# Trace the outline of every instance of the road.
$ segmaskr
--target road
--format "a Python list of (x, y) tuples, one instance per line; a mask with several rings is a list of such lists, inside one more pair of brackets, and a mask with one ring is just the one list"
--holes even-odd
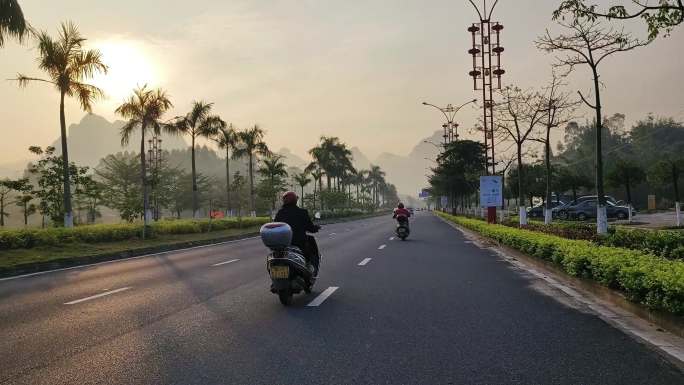
[(323, 257), (322, 274), (313, 294), (296, 296), (295, 306), (284, 308), (268, 290), (269, 280), (264, 268), (265, 250), (259, 239), (253, 239), (17, 279), (0, 281), (0, 384), (623, 384), (684, 384), (683, 373), (650, 349), (593, 315), (557, 301), (537, 288), (539, 283), (502, 261), (495, 253), (467, 241), (462, 234), (432, 215), (421, 212), (413, 221), (410, 241), (390, 240), (394, 226), (389, 218), (375, 218), (326, 226), (318, 238)]

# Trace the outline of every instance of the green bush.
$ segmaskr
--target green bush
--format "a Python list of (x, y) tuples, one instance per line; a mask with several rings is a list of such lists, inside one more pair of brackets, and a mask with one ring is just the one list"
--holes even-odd
[[(527, 230), (559, 236), (564, 238), (578, 240), (589, 240), (599, 245), (612, 246), (643, 251), (670, 259), (684, 259), (684, 232), (675, 230), (661, 230), (635, 229), (618, 226), (612, 226), (609, 230), (609, 234), (605, 236), (597, 236), (595, 224), (579, 223), (557, 222), (547, 225), (536, 222), (532, 222), (522, 227)], [(506, 221), (502, 225), (518, 228), (518, 222)]]
[[(70, 228), (27, 229), (5, 230), (0, 230), (0, 250), (28, 248), (39, 246), (56, 246), (61, 244), (78, 242), (89, 243), (114, 242), (141, 238), (143, 225), (136, 222), (136, 224), (104, 224), (81, 226)], [(208, 219), (194, 220), (164, 220), (153, 223), (150, 227), (152, 235), (164, 235), (193, 234), (256, 226), (266, 223), (270, 219), (262, 217), (249, 217), (247, 218), (229, 218), (209, 221)]]
[(647, 252), (616, 247), (599, 245), (587, 240), (573, 240), (523, 229), (518, 229), (501, 225), (489, 225), (481, 221), (438, 213), (444, 218), (527, 254), (558, 264), (567, 274), (596, 281), (608, 287), (621, 291), (631, 300), (642, 304), (652, 309), (665, 311), (679, 315), (684, 315), (684, 262), (670, 260)]

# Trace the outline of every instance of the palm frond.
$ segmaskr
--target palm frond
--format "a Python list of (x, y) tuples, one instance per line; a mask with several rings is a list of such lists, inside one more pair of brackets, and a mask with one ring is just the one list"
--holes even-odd
[(0, 0), (0, 47), (4, 46), (5, 35), (16, 38), (21, 43), (29, 30), (28, 24), (25, 21), (22, 9), (16, 0)]
[(124, 146), (128, 144), (131, 136), (134, 130), (141, 125), (140, 121), (135, 119), (131, 119), (120, 129), (121, 145)]
[(81, 83), (71, 83), (71, 88), (79, 100), (81, 107), (84, 111), (91, 112), (92, 110), (92, 104), (95, 100), (99, 99), (104, 98), (104, 94), (102, 90), (95, 86), (87, 84)]

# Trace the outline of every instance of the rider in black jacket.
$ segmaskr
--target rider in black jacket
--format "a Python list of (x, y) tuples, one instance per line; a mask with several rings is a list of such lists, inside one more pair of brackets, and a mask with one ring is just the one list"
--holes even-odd
[(292, 245), (298, 247), (303, 252), (305, 257), (314, 267), (317, 275), (319, 264), (319, 258), (317, 246), (313, 237), (307, 236), (306, 232), (313, 233), (319, 232), (320, 226), (315, 225), (312, 221), (307, 210), (297, 207), (298, 196), (295, 192), (289, 191), (282, 196), (283, 205), (276, 215), (274, 220), (277, 222), (283, 222), (288, 224), (292, 229), (293, 234)]

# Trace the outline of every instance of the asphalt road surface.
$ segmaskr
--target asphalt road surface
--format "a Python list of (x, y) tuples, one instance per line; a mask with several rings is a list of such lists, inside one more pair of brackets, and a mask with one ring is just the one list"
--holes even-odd
[(258, 239), (249, 240), (16, 279), (0, 281), (0, 384), (669, 384), (684, 384), (683, 374), (655, 352), (595, 316), (553, 299), (537, 288), (538, 283), (498, 258), (494, 252), (469, 243), (460, 233), (430, 214), (420, 213), (413, 221), (411, 239), (405, 242), (394, 240), (392, 218), (376, 218), (327, 226), (318, 237), (323, 256), (322, 272), (313, 294), (297, 296), (293, 307), (284, 308), (268, 290), (270, 282), (264, 266), (266, 250)]

